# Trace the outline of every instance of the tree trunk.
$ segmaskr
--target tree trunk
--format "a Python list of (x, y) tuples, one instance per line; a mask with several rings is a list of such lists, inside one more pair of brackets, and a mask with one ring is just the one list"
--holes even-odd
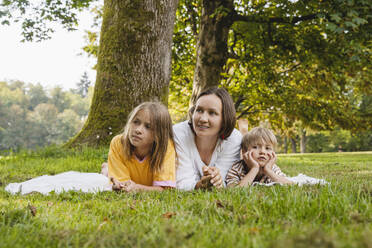
[(307, 130), (301, 129), (300, 145), (300, 152), (302, 153), (306, 153), (306, 144), (307, 140), (306, 131)]
[(113, 136), (121, 132), (126, 122), (128, 115), (133, 108), (144, 101), (160, 101), (167, 105), (168, 92), (171, 70), (171, 51), (172, 37), (176, 11), (178, 0), (119, 0), (105, 0), (98, 56), (97, 75), (93, 98), (88, 118), (82, 130), (66, 146), (88, 145), (92, 146), (105, 145), (109, 143)]
[(234, 7), (233, 0), (202, 0), (202, 11), (199, 35), (197, 44), (196, 65), (194, 73), (193, 90), (191, 99), (191, 103), (194, 103), (196, 96), (205, 89), (219, 84), (221, 76), (220, 75), (228, 57), (227, 43), (229, 30), (232, 23), (232, 19), (229, 14), (233, 13)]
[(288, 152), (288, 137), (286, 136), (284, 136), (284, 145), (283, 143), (284, 147), (284, 153), (287, 154)]
[(293, 153), (297, 153), (296, 146), (296, 142), (294, 138), (290, 137), (292, 152)]

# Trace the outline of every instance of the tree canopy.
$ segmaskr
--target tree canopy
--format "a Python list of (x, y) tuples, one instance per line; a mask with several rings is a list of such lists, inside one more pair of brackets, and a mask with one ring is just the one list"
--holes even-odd
[[(170, 92), (169, 100), (171, 113), (179, 120), (185, 117), (191, 92), (195, 94), (206, 87), (221, 85), (229, 90), (235, 100), (238, 117), (247, 118), (252, 126), (268, 121), (272, 128), (289, 135), (294, 129), (295, 123), (299, 123), (302, 129), (329, 130), (339, 127), (355, 131), (371, 129), (372, 118), (369, 109), (370, 97), (372, 93), (371, 71), (372, 2), (367, 0), (295, 1), (276, 0), (272, 1), (224, 0), (179, 0), (173, 36), (172, 57), (172, 78), (169, 86)], [(24, 31), (34, 30), (23, 34), (26, 40), (47, 38), (47, 22), (58, 21), (70, 29), (76, 22), (76, 11), (86, 7), (94, 1), (66, 1), (65, 5), (57, 1), (50, 1), (33, 8), (29, 1), (9, 0), (1, 4), (0, 17), (6, 25), (9, 21), (16, 6), (23, 13), (30, 11), (37, 11), (45, 13), (39, 18), (24, 17)], [(89, 32), (90, 44), (83, 49), (91, 54), (110, 53), (96, 47), (97, 34)], [(96, 13), (101, 14), (100, 10), (96, 8)], [(113, 89), (118, 89), (112, 84)]]

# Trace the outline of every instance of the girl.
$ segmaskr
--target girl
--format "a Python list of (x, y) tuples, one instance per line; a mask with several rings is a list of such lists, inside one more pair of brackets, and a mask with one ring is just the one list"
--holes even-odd
[(235, 161), (239, 160), (239, 154), (241, 139), (241, 133), (234, 128), (236, 121), (234, 104), (228, 92), (222, 88), (210, 88), (203, 92), (197, 97), (195, 105), (189, 110), (189, 121), (182, 122), (174, 125), (175, 141), (178, 161), (177, 170), (177, 188), (187, 190), (211, 187), (223, 187), (226, 174)]
[[(32, 179), (22, 183), (12, 183), (7, 186), (6, 190), (12, 193), (16, 193), (27, 194), (35, 191), (47, 194), (52, 191), (59, 193), (64, 191), (73, 190), (80, 190), (84, 192), (93, 192), (111, 190), (111, 188), (117, 190), (123, 190), (127, 192), (145, 190), (156, 190), (160, 191), (168, 187), (175, 187), (175, 154), (171, 119), (168, 110), (164, 105), (154, 102), (145, 102), (136, 107), (130, 114), (123, 134), (115, 136), (111, 141), (108, 159), (108, 169), (106, 163), (103, 164), (101, 174), (95, 173), (83, 173), (71, 171), (52, 176), (43, 176)], [(108, 175), (114, 184), (111, 186), (107, 179)]]
[(149, 191), (153, 190), (160, 191), (168, 187), (175, 187), (175, 152), (173, 142), (172, 122), (168, 111), (166, 107), (160, 103), (154, 102), (145, 102), (136, 107), (129, 116), (128, 121), (122, 134), (118, 135), (112, 139), (108, 156), (108, 175), (111, 179), (113, 183), (113, 189), (129, 192), (134, 191)]

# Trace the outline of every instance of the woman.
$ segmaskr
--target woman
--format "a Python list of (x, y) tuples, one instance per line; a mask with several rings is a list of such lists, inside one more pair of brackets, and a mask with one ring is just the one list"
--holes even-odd
[(176, 172), (177, 188), (184, 190), (188, 190), (211, 187), (219, 188), (224, 186), (224, 180), (227, 172), (234, 162), (239, 161), (239, 153), (241, 141), (241, 133), (234, 128), (236, 121), (236, 114), (233, 102), (231, 97), (225, 89), (219, 88), (210, 88), (203, 92), (197, 97), (195, 105), (189, 110), (189, 121), (179, 123), (173, 126), (178, 164)]

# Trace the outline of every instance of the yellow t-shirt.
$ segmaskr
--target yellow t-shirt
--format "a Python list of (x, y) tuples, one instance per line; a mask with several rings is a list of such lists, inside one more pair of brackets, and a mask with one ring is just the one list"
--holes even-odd
[(117, 135), (112, 139), (108, 156), (108, 173), (109, 177), (113, 177), (119, 181), (123, 182), (126, 181), (131, 180), (138, 184), (149, 186), (155, 186), (174, 187), (176, 186), (175, 173), (175, 151), (173, 143), (169, 140), (166, 154), (163, 163), (162, 169), (153, 173), (150, 169), (149, 159), (149, 155), (141, 161), (133, 154), (130, 160), (125, 159), (124, 154), (124, 149), (121, 140), (122, 135)]

